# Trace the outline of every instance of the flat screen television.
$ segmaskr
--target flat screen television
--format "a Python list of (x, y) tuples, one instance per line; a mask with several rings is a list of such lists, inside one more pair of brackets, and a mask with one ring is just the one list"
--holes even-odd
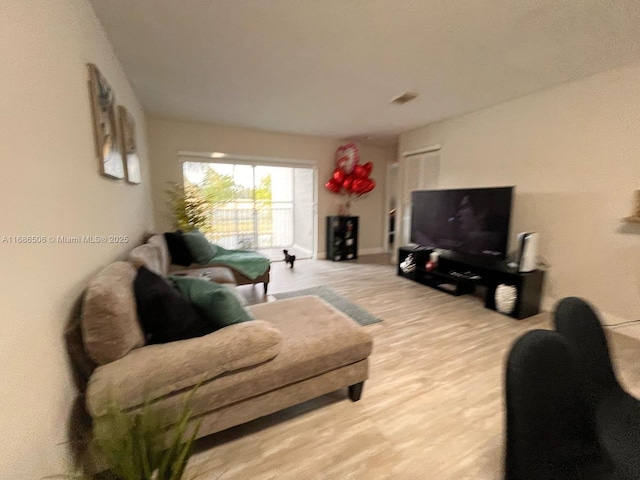
[(502, 260), (506, 258), (510, 226), (512, 199), (514, 186), (503, 187), (412, 191), (411, 234), (411, 242), (426, 247), (444, 249), (467, 255)]

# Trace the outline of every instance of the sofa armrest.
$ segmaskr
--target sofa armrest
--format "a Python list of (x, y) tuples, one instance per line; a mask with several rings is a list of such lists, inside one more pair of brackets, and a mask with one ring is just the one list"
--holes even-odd
[(89, 413), (94, 417), (106, 414), (110, 405), (114, 404), (123, 409), (137, 408), (145, 403), (197, 385), (229, 372), (263, 363), (275, 357), (281, 350), (282, 336), (279, 330), (270, 323), (262, 320), (255, 320), (232, 325), (202, 337), (162, 344), (145, 346), (131, 351), (125, 357), (97, 368), (90, 378), (87, 389), (86, 402)]

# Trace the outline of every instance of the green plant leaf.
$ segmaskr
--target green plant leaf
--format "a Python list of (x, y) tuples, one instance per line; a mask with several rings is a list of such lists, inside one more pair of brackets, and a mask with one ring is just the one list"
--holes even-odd
[(211, 204), (211, 195), (206, 193), (198, 186), (185, 181), (184, 185), (169, 182), (170, 187), (165, 192), (168, 197), (168, 206), (171, 213), (174, 227), (186, 231), (191, 231), (197, 228), (206, 233), (210, 228)]
[(176, 464), (176, 469), (173, 476), (172, 475), (171, 480), (177, 480), (181, 479), (187, 464), (188, 460), (191, 455), (193, 448), (193, 446), (202, 422), (201, 419), (196, 425), (192, 434), (190, 438), (183, 444), (181, 454), (180, 452), (179, 460)]
[(183, 438), (189, 426), (191, 411), (188, 405), (198, 386), (189, 393), (184, 406), (173, 423), (148, 401), (136, 412), (124, 412), (114, 404), (110, 405), (106, 415), (95, 419), (94, 428), (94, 437), (105, 458), (108, 466), (118, 480), (179, 480), (183, 476), (196, 437), (200, 427), (199, 421), (188, 440)]

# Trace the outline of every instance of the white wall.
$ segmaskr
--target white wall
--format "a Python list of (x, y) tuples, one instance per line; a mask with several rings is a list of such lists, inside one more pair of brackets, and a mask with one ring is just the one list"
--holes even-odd
[[(166, 194), (167, 182), (182, 182), (182, 167), (177, 158), (178, 151), (219, 152), (231, 154), (299, 160), (311, 160), (317, 162), (318, 176), (318, 249), (320, 256), (324, 255), (325, 245), (325, 216), (337, 214), (339, 205), (345, 199), (328, 191), (323, 187), (335, 167), (334, 153), (341, 143), (338, 139), (277, 133), (237, 127), (183, 121), (150, 115), (147, 120), (150, 152), (152, 159), (153, 198), (158, 228), (162, 230), (170, 229), (171, 225), (166, 206)], [(395, 148), (360, 146), (360, 163), (374, 162), (372, 177), (377, 181), (378, 187), (369, 194), (353, 201), (352, 214), (360, 216), (360, 231), (359, 248), (362, 253), (373, 253), (381, 251), (383, 242), (384, 182), (387, 162), (395, 160)]]
[[(3, 3), (0, 21), (2, 72), (0, 79), (0, 118), (2, 173), (0, 177), (0, 190), (2, 210), (0, 226), (0, 290), (2, 294), (2, 334), (0, 338), (0, 362), (2, 385), (0, 400), (0, 430), (3, 434), (0, 476), (4, 479), (36, 479), (48, 474), (65, 473), (68, 414), (75, 396), (63, 340), (63, 329), (89, 278), (106, 264), (124, 255), (152, 225), (152, 216), (145, 134), (145, 118), (128, 82), (89, 4), (81, 0), (36, 1), (22, 0)], [(86, 69), (86, 62), (95, 63), (114, 88), (118, 103), (127, 106), (136, 120), (142, 167), (142, 185), (134, 186), (100, 176), (94, 148)], [(131, 241), (127, 244), (19, 244), (1, 243), (3, 236), (40, 235), (47, 237), (62, 235), (127, 235)]]
[(538, 231), (541, 235), (540, 254), (549, 265), (546, 287), (546, 305), (566, 296), (575, 295), (586, 298), (607, 314), (610, 321), (640, 318), (640, 228), (622, 226), (620, 219), (632, 213), (634, 191), (640, 186), (640, 65), (635, 64), (546, 90), (473, 113), (407, 132), (400, 136), (399, 152), (414, 150), (428, 145), (441, 144), (440, 188), (482, 186), (517, 185), (511, 237), (522, 231)]

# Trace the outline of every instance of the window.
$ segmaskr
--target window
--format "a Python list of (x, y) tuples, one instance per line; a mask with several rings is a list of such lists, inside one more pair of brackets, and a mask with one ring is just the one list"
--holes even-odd
[(283, 259), (282, 249), (290, 249), (301, 258), (312, 256), (314, 248), (315, 216), (315, 171), (311, 168), (241, 163), (185, 161), (183, 165), (184, 182), (198, 186), (203, 194), (211, 202), (210, 223), (204, 230), (210, 241), (228, 249), (249, 249), (261, 251), (274, 259)]

